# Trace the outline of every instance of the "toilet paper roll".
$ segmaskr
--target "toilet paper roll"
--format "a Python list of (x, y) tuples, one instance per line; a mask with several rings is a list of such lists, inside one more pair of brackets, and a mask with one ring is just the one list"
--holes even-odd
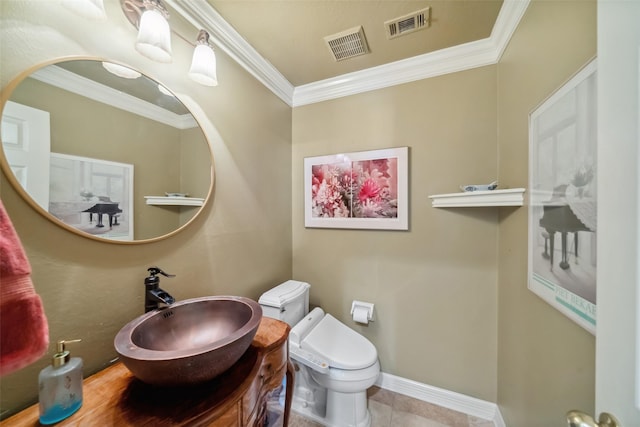
[(353, 320), (356, 322), (364, 324), (368, 324), (369, 323), (368, 314), (369, 310), (367, 308), (363, 307), (355, 307), (353, 311)]

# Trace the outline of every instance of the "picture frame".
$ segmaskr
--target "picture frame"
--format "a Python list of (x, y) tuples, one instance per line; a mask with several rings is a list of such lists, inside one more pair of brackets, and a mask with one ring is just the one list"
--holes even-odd
[(408, 230), (408, 147), (391, 148), (304, 158), (304, 195), (305, 227), (314, 228), (333, 228), (391, 230)]
[(530, 114), (529, 121), (529, 184), (530, 192), (528, 238), (528, 288), (548, 303), (594, 335), (596, 330), (597, 214), (597, 66), (594, 58)]
[(129, 241), (134, 239), (134, 209), (133, 188), (134, 166), (129, 164), (51, 152), (50, 157), (50, 187), (49, 212), (62, 222), (83, 232), (107, 239)]

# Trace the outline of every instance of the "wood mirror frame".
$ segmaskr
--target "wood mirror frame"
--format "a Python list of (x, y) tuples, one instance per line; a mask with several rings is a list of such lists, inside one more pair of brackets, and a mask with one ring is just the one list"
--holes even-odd
[[(69, 77), (74, 65), (89, 64), (95, 70), (95, 65), (108, 60), (88, 57), (73, 57), (49, 61), (24, 71), (0, 91), (1, 125), (3, 148), (0, 152), (0, 167), (12, 186), (31, 207), (58, 226), (83, 237), (104, 242), (127, 244), (148, 243), (164, 239), (180, 232), (197, 218), (212, 195), (214, 179), (213, 154), (207, 137), (196, 119), (176, 96), (169, 91), (161, 96), (158, 89), (167, 88), (142, 73), (139, 79), (123, 79), (103, 70), (102, 83), (86, 81), (87, 85), (75, 90), (59, 84), (57, 73)], [(128, 192), (131, 196), (124, 206), (114, 199), (115, 209), (104, 214), (97, 206), (112, 202), (108, 194), (85, 188), (73, 195), (73, 219), (51, 213), (52, 202), (48, 201), (41, 205), (21, 183), (5, 152), (5, 140), (21, 132), (20, 123), (14, 127), (4, 122), (9, 101), (48, 111), (51, 117), (50, 152), (73, 165), (74, 170), (87, 167), (102, 167), (111, 163), (132, 165)], [(109, 98), (116, 93), (93, 95), (117, 81), (123, 83), (115, 90), (124, 95), (112, 105), (105, 105), (104, 96)], [(131, 227), (130, 237), (104, 237), (106, 228), (121, 230)], [(82, 114), (91, 110), (101, 118), (100, 122)], [(127, 147), (127, 153), (135, 151), (135, 156), (126, 158), (121, 147)], [(68, 102), (73, 98), (82, 104), (75, 107)], [(54, 83), (49, 82), (50, 71), (54, 71)], [(168, 135), (178, 136), (178, 141), (171, 141)], [(116, 186), (125, 181), (116, 176)], [(53, 94), (64, 97), (63, 101), (53, 98)], [(105, 130), (114, 131), (113, 135), (106, 135)], [(158, 94), (148, 95), (152, 88)], [(188, 193), (187, 198), (176, 197)], [(105, 147), (101, 152), (95, 146)], [(190, 188), (181, 187), (186, 182)], [(51, 165), (53, 156), (48, 156)]]

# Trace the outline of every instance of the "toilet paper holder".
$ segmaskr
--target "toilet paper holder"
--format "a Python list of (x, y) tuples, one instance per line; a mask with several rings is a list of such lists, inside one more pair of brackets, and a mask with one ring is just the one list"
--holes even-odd
[(366, 321), (373, 321), (374, 304), (372, 303), (365, 302), (354, 300), (351, 307), (351, 314), (355, 321), (355, 312), (361, 313), (364, 309), (366, 312)]

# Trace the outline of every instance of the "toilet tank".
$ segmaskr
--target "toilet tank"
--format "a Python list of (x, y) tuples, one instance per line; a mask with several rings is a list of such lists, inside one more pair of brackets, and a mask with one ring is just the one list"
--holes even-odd
[(259, 299), (258, 303), (262, 306), (263, 312), (263, 316), (279, 319), (287, 323), (291, 326), (295, 326), (308, 313), (309, 307), (309, 291), (310, 285), (307, 283), (293, 280), (289, 280), (264, 293)]

